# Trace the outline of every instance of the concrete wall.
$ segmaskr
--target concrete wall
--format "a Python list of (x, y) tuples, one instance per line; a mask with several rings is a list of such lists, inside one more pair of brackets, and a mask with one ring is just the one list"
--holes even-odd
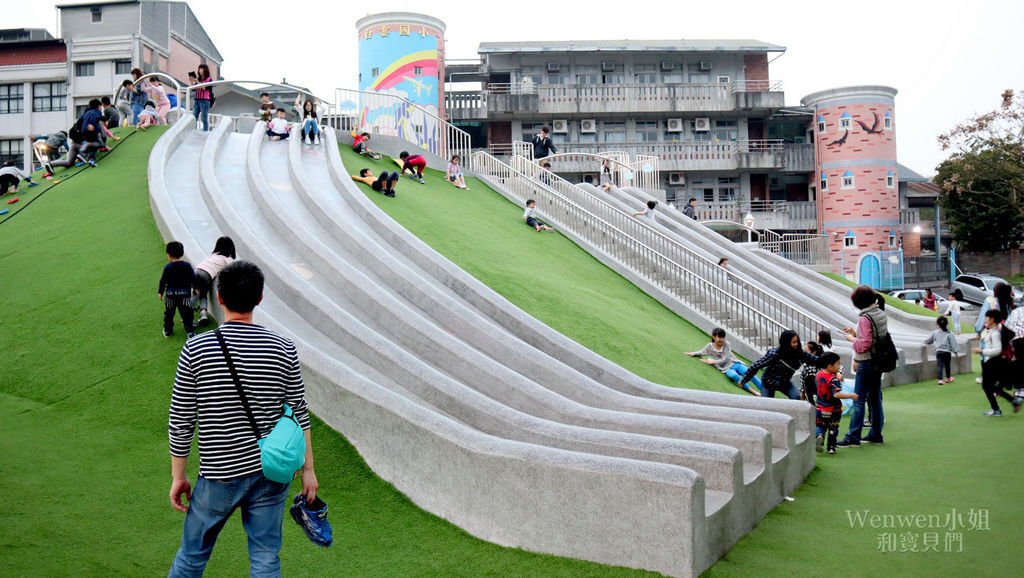
[(1012, 276), (1021, 275), (1024, 270), (1024, 251), (1016, 248), (1000, 252), (977, 252), (957, 251), (956, 256), (957, 265), (965, 272), (974, 272), (990, 274), (1005, 278)]

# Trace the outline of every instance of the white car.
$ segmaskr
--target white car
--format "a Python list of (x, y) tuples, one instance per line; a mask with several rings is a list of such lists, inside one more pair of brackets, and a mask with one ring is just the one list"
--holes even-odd
[[(890, 295), (908, 302), (914, 302), (918, 300), (922, 301), (927, 290), (921, 289), (906, 289), (889, 292)], [(938, 293), (933, 292), (936, 299), (937, 310), (940, 314), (945, 311), (946, 305), (948, 299)], [(978, 307), (964, 300), (960, 301), (961, 307), (961, 311), (974, 311)]]

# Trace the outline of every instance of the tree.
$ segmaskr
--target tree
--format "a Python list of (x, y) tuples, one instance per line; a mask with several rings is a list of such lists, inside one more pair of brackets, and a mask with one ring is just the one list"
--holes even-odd
[(1002, 103), (997, 110), (971, 118), (937, 138), (942, 149), (951, 151), (950, 157), (939, 165), (936, 181), (941, 187), (940, 204), (945, 211), (947, 223), (959, 247), (975, 251), (999, 251), (1020, 247), (1024, 241), (1024, 95), (1014, 96), (1012, 89), (1002, 93)]

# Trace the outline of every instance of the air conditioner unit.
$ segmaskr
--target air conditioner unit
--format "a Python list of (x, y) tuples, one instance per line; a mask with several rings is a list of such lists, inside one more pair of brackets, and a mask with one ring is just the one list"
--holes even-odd
[(600, 173), (583, 173), (581, 176), (581, 182), (586, 183), (597, 185), (600, 180)]
[(596, 133), (596, 120), (592, 119), (585, 119), (580, 121), (580, 133)]
[(564, 119), (557, 119), (552, 121), (552, 132), (557, 133), (564, 134), (569, 132), (568, 125), (568, 121)]
[(708, 61), (700, 61), (699, 66), (700, 70), (704, 71), (708, 71), (712, 69), (712, 62)]
[(671, 61), (661, 61), (660, 66), (661, 71), (672, 71), (675, 67), (675, 63)]
[(701, 118), (696, 118), (694, 121), (694, 132), (709, 132), (711, 129), (711, 123), (710, 118), (703, 117)]
[(602, 61), (601, 64), (601, 70), (604, 72), (611, 72), (615, 71), (616, 67), (616, 63), (613, 61)]
[(666, 122), (666, 127), (667, 132), (683, 132), (684, 128), (683, 123), (683, 119), (679, 118), (669, 118)]
[(684, 173), (680, 172), (673, 172), (669, 174), (669, 184), (674, 185), (685, 185), (685, 178)]
[(560, 68), (560, 63), (554, 62), (550, 62), (548, 63), (547, 64), (547, 72), (552, 73), (554, 73), (559, 72)]

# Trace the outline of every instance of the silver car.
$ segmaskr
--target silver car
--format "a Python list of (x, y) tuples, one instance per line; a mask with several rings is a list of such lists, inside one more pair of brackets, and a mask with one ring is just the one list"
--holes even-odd
[[(998, 282), (1007, 283), (1004, 279), (992, 275), (976, 273), (966, 273), (957, 276), (951, 284), (950, 291), (952, 292), (958, 289), (962, 292), (965, 301), (979, 305), (988, 297), (993, 295), (993, 289)], [(1024, 298), (1024, 292), (1019, 288), (1014, 288), (1014, 297), (1015, 301), (1019, 306)]]
[[(904, 289), (889, 292), (889, 294), (899, 299), (909, 302), (913, 302), (924, 299), (925, 293), (925, 289)], [(947, 298), (933, 291), (933, 294), (936, 300), (937, 310), (940, 314), (945, 311), (948, 302)], [(973, 311), (976, 307), (965, 301), (961, 301), (961, 311)]]

